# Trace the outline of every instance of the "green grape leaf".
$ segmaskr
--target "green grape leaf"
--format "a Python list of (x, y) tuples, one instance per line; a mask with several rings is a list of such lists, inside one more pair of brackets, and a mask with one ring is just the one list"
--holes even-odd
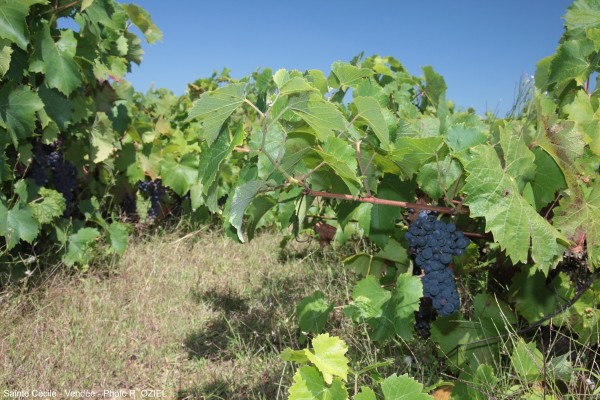
[(42, 199), (42, 202), (32, 202), (29, 204), (33, 210), (33, 215), (40, 224), (47, 224), (52, 222), (56, 218), (63, 215), (66, 207), (65, 200), (61, 193), (54, 190), (42, 187), (39, 191)]
[(406, 374), (399, 376), (395, 374), (390, 375), (381, 384), (381, 386), (385, 400), (433, 400), (433, 397), (423, 392), (423, 385)]
[(163, 34), (153, 22), (149, 13), (142, 8), (132, 3), (121, 5), (126, 12), (133, 24), (140, 29), (149, 44), (152, 44), (157, 41), (162, 41)]
[(437, 107), (441, 99), (445, 99), (445, 93), (447, 86), (443, 77), (434, 71), (434, 70), (431, 66), (427, 66), (422, 68), (424, 73), (425, 87), (425, 94), (431, 103), (436, 107)]
[(29, 8), (35, 4), (43, 4), (47, 3), (47, 0), (21, 0), (17, 1), (11, 0), (0, 0), (0, 38), (5, 38), (17, 44), (21, 49), (26, 50), (29, 42), (28, 33), (26, 25), (26, 18), (29, 12)]
[(247, 208), (259, 192), (265, 188), (265, 182), (261, 180), (251, 180), (240, 185), (235, 188), (232, 198), (229, 212), (229, 216), (227, 220), (236, 230), (238, 239), (242, 242), (245, 242), (245, 240), (242, 229), (243, 216)]
[(591, 61), (587, 58), (594, 50), (593, 42), (587, 39), (583, 40), (573, 39), (564, 42), (559, 46), (555, 57), (551, 60), (550, 68), (549, 83), (556, 83), (568, 79), (575, 79), (580, 86), (587, 80), (591, 71)]
[(332, 64), (332, 72), (335, 76), (341, 87), (348, 86), (352, 87), (358, 84), (365, 78), (373, 75), (375, 73), (371, 69), (363, 68), (359, 68), (350, 64), (343, 62), (336, 62)]
[(219, 134), (223, 124), (238, 107), (244, 103), (245, 99), (244, 93), (245, 83), (234, 83), (211, 92), (204, 93), (193, 105), (189, 112), (188, 121), (197, 118), (202, 121), (204, 133), (204, 137), (209, 147), (213, 143)]
[(96, 239), (101, 235), (98, 230), (94, 228), (81, 228), (75, 233), (69, 236), (68, 241), (67, 250), (65, 254), (63, 255), (62, 260), (65, 264), (70, 267), (76, 264), (86, 264), (90, 260)]
[(600, 2), (597, 0), (576, 0), (569, 7), (565, 16), (564, 15), (565, 25), (568, 30), (587, 29), (600, 26)]
[(331, 337), (327, 332), (319, 335), (312, 340), (313, 351), (306, 349), (306, 355), (310, 362), (314, 364), (323, 375), (324, 381), (330, 386), (333, 381), (333, 377), (339, 377), (346, 382), (349, 369), (348, 365), (349, 361), (345, 356), (348, 348), (344, 341), (335, 336)]
[(356, 173), (358, 167), (355, 150), (348, 144), (348, 142), (340, 138), (332, 137), (327, 140), (323, 145), (321, 150), (315, 150), (327, 164), (346, 184), (350, 192), (354, 195), (358, 195), (359, 189), (360, 181)]
[(303, 95), (290, 97), (288, 106), (294, 114), (306, 122), (314, 131), (317, 138), (322, 141), (332, 138), (338, 133), (346, 131), (346, 124), (343, 116), (337, 108), (332, 104), (322, 99), (320, 95), (316, 94), (309, 94), (311, 95), (301, 94)]
[(425, 164), (435, 159), (436, 154), (438, 149), (443, 142), (442, 137), (415, 138), (410, 137), (399, 137), (395, 144), (396, 149), (391, 151), (388, 157), (391, 160), (401, 169), (405, 177), (410, 178)]
[(11, 56), (13, 51), (11, 47), (9, 46), (2, 46), (0, 41), (0, 78), (3, 78), (8, 71), (9, 71), (11, 60)]
[(178, 158), (172, 153), (168, 153), (163, 158), (161, 165), (161, 176), (164, 184), (169, 187), (180, 196), (185, 195), (193, 184), (197, 182), (198, 178), (198, 165), (199, 163), (198, 156), (191, 153), (184, 154), (182, 157)]
[(119, 144), (115, 137), (115, 134), (112, 128), (112, 123), (104, 112), (98, 112), (92, 126), (90, 135), (91, 149), (91, 153), (90, 155), (93, 162), (97, 164), (107, 160), (111, 156), (115, 149)]
[(532, 150), (535, 156), (535, 175), (532, 182), (532, 188), (534, 196), (536, 211), (540, 210), (551, 202), (556, 198), (556, 193), (566, 188), (566, 182), (561, 170), (551, 156), (541, 148), (537, 147)]
[(312, 86), (319, 90), (322, 95), (326, 94), (329, 90), (327, 79), (322, 71), (313, 69), (306, 71), (305, 78)]
[(477, 368), (473, 376), (470, 371), (462, 371), (452, 391), (452, 400), (487, 400), (491, 397), (491, 394), (496, 392), (499, 380), (497, 377), (493, 367), (486, 364), (480, 364)]
[(351, 399), (356, 400), (378, 400), (374, 391), (368, 387), (364, 386), (362, 386), (359, 393), (358, 393)]
[(391, 292), (382, 288), (377, 277), (370, 275), (359, 281), (355, 286), (352, 293), (353, 302), (345, 308), (344, 313), (352, 318), (354, 321), (358, 322), (364, 319), (379, 318), (382, 314), (382, 308), (391, 297)]
[(595, 112), (592, 100), (584, 91), (578, 91), (572, 102), (562, 107), (562, 110), (568, 115), (568, 119), (575, 122), (577, 129), (585, 134), (585, 142), (589, 144), (591, 150), (595, 155), (600, 156), (600, 134), (599, 117)]
[(288, 400), (348, 400), (348, 395), (347, 390), (339, 378), (335, 378), (331, 383), (331, 386), (327, 386), (318, 370), (314, 367), (310, 366), (305, 366), (298, 369), (293, 378), (294, 382), (290, 388)]
[(222, 130), (208, 150), (202, 152), (202, 156), (200, 158), (199, 171), (204, 193), (207, 194), (209, 188), (213, 183), (217, 176), (222, 163), (232, 152), (235, 147), (241, 145), (243, 142), (245, 134), (242, 126), (240, 125), (236, 131), (234, 136), (230, 143), (229, 138), (228, 130)]
[[(545, 284), (546, 278), (542, 272), (533, 267), (524, 268), (524, 269), (514, 277), (510, 288), (511, 298), (516, 304), (516, 309), (528, 322), (532, 323), (553, 312), (556, 307), (556, 299), (553, 293), (547, 289)], [(549, 324), (548, 320), (545, 325)]]
[(129, 226), (123, 223), (117, 222), (112, 222), (107, 228), (107, 232), (109, 236), (110, 242), (110, 247), (109, 252), (120, 255), (124, 254), (127, 246)]
[(382, 113), (382, 109), (378, 102), (373, 98), (360, 96), (354, 98), (352, 103), (357, 107), (357, 117), (362, 120), (364, 120), (373, 131), (384, 149), (389, 149), (390, 141), (388, 127)]
[(500, 126), (500, 144), (503, 150), (504, 166), (504, 171), (516, 180), (517, 186), (520, 190), (524, 187), (525, 183), (533, 179), (535, 174), (535, 156), (526, 144), (523, 137), (524, 128), (521, 123), (510, 121), (503, 126)]
[(356, 254), (347, 258), (343, 260), (344, 265), (353, 269), (357, 273), (363, 276), (368, 276), (372, 275), (376, 277), (381, 277), (386, 267), (385, 261), (368, 254)]
[(67, 96), (77, 88), (81, 86), (81, 79), (82, 75), (79, 66), (75, 60), (75, 56), (77, 48), (77, 41), (72, 30), (60, 30), (60, 38), (56, 43), (52, 37), (48, 24), (44, 23), (36, 27), (36, 34), (34, 40), (34, 44), (35, 48), (34, 57), (30, 64), (30, 71), (34, 72), (45, 73), (45, 83), (48, 87), (55, 88)]
[(271, 196), (262, 195), (264, 196), (259, 196), (254, 199), (248, 208), (247, 213), (249, 217), (246, 230), (249, 241), (253, 239), (255, 235), (258, 225), (264, 216), (279, 203)]
[(10, 250), (16, 246), (21, 240), (31, 243), (38, 236), (39, 230), (39, 225), (37, 220), (34, 216), (34, 210), (31, 206), (17, 207), (8, 210), (4, 204), (0, 203), (0, 235), (3, 235), (6, 239), (6, 249)]
[(470, 149), (470, 153), (462, 153), (459, 157), (469, 175), (466, 179), (466, 184), (463, 190), (467, 195), (466, 203), (469, 207), (471, 217), (485, 217), (486, 223), (486, 231), (491, 231), (495, 239), (506, 252), (513, 262), (527, 262), (530, 248), (532, 258), (540, 268), (547, 273), (550, 267), (556, 263), (563, 252), (566, 238), (541, 216), (535, 210), (520, 194), (515, 179), (504, 171), (494, 148), (488, 145), (479, 145)]
[(53, 121), (56, 122), (57, 126), (60, 130), (66, 130), (73, 120), (73, 106), (70, 100), (58, 91), (42, 85), (38, 90), (38, 94), (44, 104), (44, 110)]
[(587, 243), (587, 251), (590, 264), (596, 268), (600, 266), (600, 181), (597, 180), (588, 188), (583, 189), (580, 196), (572, 196), (563, 198), (558, 207), (554, 209), (554, 224), (559, 227), (566, 236), (578, 239), (579, 234), (584, 233)]
[(0, 127), (7, 129), (15, 147), (19, 146), (17, 140), (31, 136), (35, 128), (36, 112), (42, 110), (44, 105), (38, 95), (26, 86), (16, 86), (7, 82), (0, 90)]
[(454, 187), (456, 182), (462, 175), (462, 169), (459, 163), (455, 159), (450, 156), (446, 156), (441, 162), (434, 161), (424, 165), (417, 174), (417, 182), (422, 190), (433, 199), (439, 199), (448, 192), (448, 198), (453, 198)]
[(449, 128), (446, 136), (446, 140), (450, 148), (457, 152), (486, 142), (487, 138), (487, 133), (484, 131), (475, 127), (471, 127), (460, 125), (456, 125)]
[(370, 338), (375, 341), (387, 339), (395, 334), (408, 341), (412, 336), (414, 321), (414, 312), (418, 310), (420, 297), (422, 297), (422, 285), (419, 278), (403, 274), (398, 277), (396, 286), (392, 292), (381, 288), (379, 281), (375, 276), (371, 275), (358, 282), (353, 291), (353, 303), (346, 308), (344, 313), (356, 321), (365, 320), (374, 331)]
[(544, 359), (542, 354), (536, 347), (534, 343), (526, 343), (521, 337), (516, 344), (511, 354), (511, 364), (516, 374), (522, 379), (530, 383), (534, 382), (540, 378), (544, 367)]
[(317, 334), (322, 332), (328, 319), (329, 315), (333, 309), (333, 304), (328, 304), (323, 293), (319, 291), (316, 291), (310, 296), (303, 298), (297, 305), (297, 314), (301, 331)]
[(294, 94), (293, 93), (309, 92), (318, 91), (314, 87), (307, 82), (305, 78), (299, 77), (293, 77), (282, 84), (279, 88), (279, 96)]
[(280, 357), (283, 361), (300, 363), (304, 364), (309, 362), (308, 358), (307, 358), (305, 350), (293, 350), (289, 348), (285, 348), (280, 354)]

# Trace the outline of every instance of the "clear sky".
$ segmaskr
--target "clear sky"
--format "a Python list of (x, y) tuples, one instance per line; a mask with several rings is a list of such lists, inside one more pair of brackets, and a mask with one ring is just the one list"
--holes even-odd
[(490, 110), (503, 117), (513, 103), (517, 83), (522, 76), (534, 74), (536, 61), (554, 53), (563, 29), (563, 16), (571, 0), (449, 0), (411, 1), (353, 0), (340, 1), (314, 0), (293, 1), (173, 0), (128, 0), (144, 7), (164, 34), (162, 43), (144, 44), (145, 53), (141, 67), (135, 67), (127, 77), (137, 90), (146, 91), (152, 83), (157, 87), (166, 87), (181, 96), (189, 83), (227, 67), (235, 79), (247, 75), (260, 67), (295, 69), (322, 69), (327, 75), (334, 60), (348, 61), (363, 50), (367, 56), (375, 54), (395, 56), (413, 75), (422, 76), (421, 66), (430, 65), (445, 78), (448, 87), (447, 98), (454, 100), (458, 108), (474, 107), (480, 115)]

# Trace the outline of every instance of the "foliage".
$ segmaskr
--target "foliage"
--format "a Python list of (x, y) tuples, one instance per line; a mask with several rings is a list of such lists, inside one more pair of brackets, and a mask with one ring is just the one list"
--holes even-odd
[[(221, 222), (232, 240), (250, 241), (262, 227), (272, 226), (293, 236), (327, 223), (339, 243), (359, 238), (370, 244), (370, 250), (347, 258), (344, 264), (359, 276), (343, 315), (365, 326), (372, 341), (412, 340), (415, 315), (424, 296), (419, 271), (404, 235), (419, 210), (435, 211), (438, 219), (451, 222), (473, 240), (464, 255), (452, 258), (451, 268), (467, 305), (450, 317), (437, 318), (431, 336), (453, 372), (487, 384), (500, 363), (499, 354), (509, 336), (548, 326), (568, 332), (582, 343), (598, 343), (600, 311), (597, 306), (600, 258), (600, 116), (599, 87), (589, 82), (600, 73), (600, 6), (596, 0), (576, 0), (565, 15), (565, 31), (555, 54), (538, 62), (532, 104), (504, 119), (482, 118), (469, 111), (456, 110), (446, 98), (446, 81), (430, 66), (423, 67), (421, 77), (413, 76), (394, 57), (356, 57), (350, 62), (334, 62), (328, 76), (322, 71), (259, 70), (244, 79), (231, 79), (228, 70), (190, 84), (186, 95), (177, 97), (162, 88), (139, 94), (122, 78), (142, 58), (141, 40), (128, 29), (135, 24), (150, 44), (163, 36), (144, 9), (107, 0), (77, 2), (34, 0), (15, 2), (0, 0), (0, 145), (0, 201), (1, 271), (7, 276), (19, 277), (31, 268), (30, 264), (57, 254), (65, 266), (87, 267), (100, 242), (109, 254), (123, 254), (132, 222), (152, 224), (183, 216)], [(294, 361), (313, 363), (297, 370), (293, 396), (344, 398), (347, 368), (340, 365), (344, 347), (336, 338), (319, 336), (313, 340), (314, 352), (295, 353)], [(332, 307), (318, 292), (297, 306), (302, 334), (319, 334), (325, 330)], [(527, 381), (533, 379), (533, 369), (518, 362), (526, 351), (537, 354), (529, 341), (510, 353), (516, 375)], [(339, 344), (334, 362), (320, 350), (332, 348)], [(384, 395), (395, 392), (395, 378), (383, 386)], [(566, 266), (573, 257), (584, 261), (572, 271)]]

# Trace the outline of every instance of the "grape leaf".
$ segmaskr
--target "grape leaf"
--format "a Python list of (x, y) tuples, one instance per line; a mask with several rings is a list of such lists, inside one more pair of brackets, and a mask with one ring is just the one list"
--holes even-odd
[(207, 151), (203, 151), (201, 156), (199, 165), (200, 181), (202, 182), (204, 194), (207, 194), (209, 188), (217, 177), (222, 163), (231, 153), (235, 147), (241, 145), (244, 139), (244, 131), (242, 125), (236, 131), (233, 140), (229, 141), (229, 135), (227, 130), (222, 131)]
[(333, 305), (328, 304), (323, 293), (319, 291), (316, 291), (310, 296), (303, 298), (297, 305), (297, 314), (298, 316), (300, 329), (304, 332), (308, 332), (317, 334), (323, 331), (329, 315), (333, 309)]
[(531, 248), (531, 257), (538, 266), (547, 274), (549, 268), (555, 264), (564, 251), (564, 245), (567, 241), (565, 237), (535, 211), (533, 207), (520, 195), (515, 179), (504, 171), (494, 148), (488, 145), (478, 145), (466, 153), (462, 153), (459, 157), (469, 175), (466, 179), (466, 184), (463, 189), (467, 196), (466, 203), (469, 207), (471, 217), (484, 217), (486, 221), (486, 231), (491, 231), (495, 239), (506, 252), (513, 262), (527, 262), (530, 248)]
[(98, 112), (92, 126), (90, 135), (91, 149), (91, 153), (90, 155), (94, 163), (100, 163), (108, 159), (119, 144), (116, 140), (112, 127), (112, 123), (104, 112)]
[(90, 260), (96, 239), (101, 235), (97, 229), (87, 227), (89, 228), (82, 228), (68, 238), (67, 250), (61, 259), (66, 265), (70, 267), (76, 264), (86, 264)]
[(391, 151), (388, 158), (401, 168), (402, 171), (407, 178), (411, 178), (423, 165), (435, 158), (437, 150), (443, 142), (443, 138), (438, 137), (418, 138), (408, 137), (399, 137), (395, 144), (396, 149)]
[(42, 199), (42, 202), (31, 202), (30, 205), (33, 210), (33, 215), (40, 224), (47, 224), (53, 221), (57, 217), (62, 216), (65, 210), (66, 206), (64, 197), (58, 192), (54, 190), (42, 187), (39, 191)]
[(36, 119), (35, 115), (37, 111), (43, 109), (44, 105), (38, 95), (26, 86), (16, 86), (10, 83), (6, 83), (0, 90), (0, 127), (7, 129), (12, 139), (14, 146), (18, 147), (18, 139), (25, 138), (31, 136), (35, 127), (35, 123)]
[(540, 376), (544, 367), (544, 359), (540, 351), (536, 347), (534, 343), (526, 343), (521, 337), (516, 344), (511, 354), (511, 364), (516, 374), (525, 381), (531, 383), (536, 381)]
[(77, 47), (77, 41), (72, 30), (64, 30), (60, 31), (60, 38), (56, 43), (52, 37), (47, 22), (36, 27), (36, 34), (34, 40), (34, 45), (35, 49), (34, 56), (30, 64), (30, 71), (34, 72), (45, 73), (45, 83), (48, 87), (55, 88), (67, 96), (69, 96), (73, 90), (81, 86), (81, 73), (75, 58)]
[(340, 132), (344, 132), (346, 128), (344, 117), (334, 105), (322, 99), (320, 95), (316, 94), (304, 95), (290, 97), (289, 106), (295, 115), (299, 117), (307, 123), (315, 132), (316, 137), (321, 141), (325, 141)]
[(411, 339), (414, 322), (414, 313), (419, 307), (419, 300), (422, 295), (422, 286), (419, 278), (403, 274), (398, 277), (396, 286), (392, 292), (381, 288), (379, 281), (375, 276), (371, 275), (357, 283), (352, 293), (353, 303), (345, 309), (345, 313), (355, 321), (366, 320), (373, 330), (372, 340), (384, 340), (396, 334), (406, 340)]
[(385, 400), (433, 400), (433, 397), (423, 392), (423, 385), (414, 379), (405, 374), (401, 376), (397, 376), (396, 374), (392, 374), (385, 379), (381, 384), (381, 385)]
[(534, 178), (535, 172), (535, 156), (526, 144), (524, 140), (524, 128), (520, 122), (509, 121), (504, 126), (500, 126), (500, 142), (503, 152), (504, 165), (503, 166), (504, 171), (515, 179), (519, 190), (523, 188), (526, 182), (530, 181)]
[(26, 25), (26, 18), (29, 12), (29, 8), (33, 5), (47, 3), (47, 0), (21, 0), (17, 1), (11, 0), (0, 0), (0, 38), (4, 38), (10, 40), (18, 45), (21, 49), (26, 50), (29, 42), (28, 33)]
[(424, 73), (425, 87), (425, 94), (433, 106), (437, 107), (441, 99), (445, 99), (445, 93), (447, 86), (443, 77), (434, 71), (434, 70), (431, 66), (427, 66), (422, 68)]
[(248, 206), (254, 199), (259, 192), (265, 188), (265, 182), (261, 180), (251, 180), (236, 187), (233, 194), (229, 211), (229, 216), (227, 220), (236, 230), (238, 239), (242, 242), (246, 241), (243, 235), (242, 226), (243, 218), (245, 211)]
[[(510, 290), (512, 299), (516, 304), (516, 309), (528, 322), (532, 323), (538, 320), (554, 311), (556, 307), (556, 299), (553, 293), (547, 289), (545, 285), (546, 279), (542, 272), (534, 268), (525, 268), (517, 275), (513, 278)], [(548, 321), (543, 325), (548, 325)]]
[(532, 188), (534, 195), (536, 210), (540, 210), (554, 200), (557, 192), (566, 188), (566, 183), (564, 178), (562, 172), (552, 157), (541, 148), (537, 147), (532, 150), (535, 156), (535, 175), (532, 182)]
[(13, 51), (11, 47), (9, 46), (3, 46), (0, 41), (0, 78), (3, 78), (5, 74), (9, 71), (11, 59), (11, 55)]
[(364, 386), (362, 386), (359, 393), (358, 393), (351, 399), (356, 400), (377, 400), (377, 398), (374, 391), (368, 387)]
[(244, 93), (245, 83), (234, 83), (211, 92), (204, 93), (193, 105), (188, 114), (188, 120), (197, 118), (203, 123), (204, 137), (209, 146), (214, 142), (218, 135), (223, 124), (236, 109), (244, 102), (245, 98)]
[(32, 243), (39, 233), (39, 226), (38, 222), (34, 216), (34, 210), (31, 206), (17, 207), (8, 210), (4, 204), (0, 203), (0, 235), (3, 235), (6, 239), (6, 249), (10, 250), (16, 246), (21, 240)]
[(318, 90), (308, 83), (305, 78), (299, 77), (293, 77), (282, 84), (279, 88), (279, 96), (294, 94), (293, 93), (307, 92), (312, 92)]
[(453, 198), (452, 191), (454, 185), (457, 179), (461, 177), (462, 173), (462, 169), (459, 163), (452, 156), (448, 156), (439, 162), (434, 161), (423, 166), (417, 174), (417, 182), (422, 190), (433, 199), (438, 199), (445, 195), (445, 191), (449, 191), (449, 198)]
[(336, 173), (346, 184), (350, 192), (354, 195), (358, 195), (360, 182), (356, 173), (357, 169), (357, 165), (356, 154), (354, 150), (347, 142), (340, 138), (332, 137), (327, 140), (323, 145), (321, 150), (315, 150), (322, 158)]
[(587, 29), (600, 26), (600, 2), (597, 0), (576, 0), (569, 7), (565, 16), (564, 15), (565, 25), (568, 30)]
[(365, 121), (372, 130), (381, 143), (383, 149), (389, 149), (390, 142), (387, 124), (383, 116), (381, 107), (375, 99), (368, 97), (359, 96), (354, 98), (352, 103), (357, 107), (357, 117), (360, 119)]
[(117, 222), (112, 222), (107, 228), (108, 235), (110, 240), (110, 252), (120, 255), (124, 254), (127, 246), (129, 226), (123, 223)]
[(284, 361), (300, 363), (305, 364), (303, 363), (308, 363), (309, 360), (306, 356), (305, 350), (293, 350), (289, 348), (285, 348), (280, 354), (280, 358)]
[(198, 165), (199, 163), (198, 156), (191, 153), (187, 153), (178, 159), (173, 153), (167, 153), (161, 162), (161, 174), (164, 184), (169, 187), (180, 196), (184, 195), (189, 191), (191, 186), (198, 180)]
[(476, 127), (469, 127), (461, 125), (455, 125), (450, 127), (446, 135), (446, 140), (450, 148), (457, 152), (467, 148), (473, 147), (479, 144), (483, 143), (487, 140), (487, 136), (486, 132)]
[(294, 384), (290, 387), (288, 400), (348, 400), (348, 395), (347, 390), (339, 378), (335, 378), (329, 387), (325, 385), (323, 378), (317, 369), (311, 366), (305, 366), (298, 369), (294, 376)]
[(581, 196), (572, 196), (562, 199), (558, 207), (554, 209), (554, 224), (559, 227), (564, 234), (569, 237), (577, 238), (577, 233), (581, 232), (585, 234), (587, 245), (588, 258), (592, 266), (596, 267), (600, 266), (600, 181), (594, 181), (591, 187), (582, 189)]
[(122, 4), (123, 9), (127, 12), (127, 14), (135, 26), (137, 26), (143, 34), (149, 44), (153, 44), (157, 41), (162, 41), (163, 34), (153, 22), (148, 12), (134, 3), (130, 3), (128, 4)]
[(583, 84), (591, 72), (591, 64), (587, 57), (594, 51), (594, 45), (589, 39), (581, 40), (576, 39), (563, 42), (559, 47), (555, 57), (551, 60), (550, 68), (549, 83), (559, 82), (568, 79), (575, 79), (578, 84)]
[(345, 356), (348, 348), (344, 341), (335, 336), (331, 337), (327, 332), (319, 335), (312, 340), (313, 351), (305, 350), (307, 358), (314, 364), (323, 375), (324, 381), (331, 386), (334, 376), (339, 377), (346, 382), (349, 369), (348, 365), (349, 361)]
[(452, 399), (457, 400), (488, 400), (497, 389), (497, 385), (499, 381), (492, 366), (486, 364), (482, 364), (477, 367), (474, 375), (469, 371), (462, 371), (452, 391)]
[(375, 73), (371, 69), (363, 68), (359, 68), (353, 65), (347, 63), (341, 62), (336, 62), (332, 64), (332, 72), (335, 76), (339, 82), (339, 86), (354, 86), (361, 82), (363, 78), (369, 77)]

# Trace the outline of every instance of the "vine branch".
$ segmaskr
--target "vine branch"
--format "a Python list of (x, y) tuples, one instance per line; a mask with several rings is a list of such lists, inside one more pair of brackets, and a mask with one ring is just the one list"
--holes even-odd
[(343, 200), (369, 203), (374, 204), (387, 205), (397, 207), (419, 209), (434, 211), (447, 214), (455, 214), (458, 212), (465, 212), (448, 207), (434, 206), (430, 205), (413, 203), (401, 201), (382, 199), (371, 196), (362, 197), (360, 196), (356, 197), (346, 194), (332, 193), (320, 191), (316, 191), (311, 189), (307, 189), (303, 192), (309, 196), (327, 198), (331, 198)]

